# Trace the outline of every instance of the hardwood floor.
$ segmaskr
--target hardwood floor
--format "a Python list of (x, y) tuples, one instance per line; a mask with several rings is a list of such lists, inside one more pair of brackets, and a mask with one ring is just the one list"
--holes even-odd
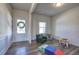
[(28, 55), (32, 54), (33, 55), (37, 55), (39, 53), (36, 48), (37, 48), (36, 42), (35, 44), (34, 41), (31, 45), (26, 42), (16, 42), (18, 43), (13, 43), (6, 53), (4, 54), (7, 55)]
[[(7, 55), (40, 55), (40, 53), (37, 49), (38, 45), (34, 40), (31, 45), (29, 44), (27, 43), (29, 42), (21, 42), (13, 43), (6, 53), (4, 54)], [(79, 47), (73, 46), (73, 45), (69, 47), (70, 48), (64, 49), (64, 54), (67, 55), (79, 55)], [(48, 41), (47, 44), (51, 43), (49, 44), (56, 43), (54, 44), (58, 43), (54, 41), (52, 42), (53, 41)]]

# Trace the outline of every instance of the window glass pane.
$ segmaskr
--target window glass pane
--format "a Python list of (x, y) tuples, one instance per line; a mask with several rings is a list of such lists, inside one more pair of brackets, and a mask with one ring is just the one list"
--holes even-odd
[(39, 33), (45, 33), (46, 31), (46, 23), (44, 22), (39, 22)]
[(44, 28), (40, 28), (39, 33), (45, 33)]
[(45, 27), (46, 25), (46, 23), (44, 22), (39, 22), (39, 26), (41, 27)]
[(17, 28), (17, 33), (25, 33), (25, 29), (26, 28), (22, 29)]
[(17, 33), (25, 33), (25, 20), (22, 20), (18, 19), (17, 22)]

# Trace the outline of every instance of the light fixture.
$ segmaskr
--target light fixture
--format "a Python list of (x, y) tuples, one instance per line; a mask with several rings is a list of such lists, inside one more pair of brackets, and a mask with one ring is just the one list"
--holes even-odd
[(63, 6), (64, 3), (51, 3), (50, 5), (53, 7), (59, 7)]
[(63, 3), (54, 3), (53, 5), (56, 7), (60, 7), (63, 6)]

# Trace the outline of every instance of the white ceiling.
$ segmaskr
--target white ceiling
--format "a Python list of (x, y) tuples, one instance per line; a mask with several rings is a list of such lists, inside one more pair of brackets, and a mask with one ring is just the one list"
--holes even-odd
[(68, 10), (77, 6), (79, 6), (79, 4), (77, 3), (65, 3), (64, 6), (56, 8), (57, 7), (52, 7), (47, 3), (40, 3), (39, 5), (38, 3), (37, 9), (36, 7), (35, 13), (44, 15), (51, 16), (61, 13)]
[(29, 11), (31, 7), (31, 3), (11, 3), (12, 8), (21, 10), (28, 11)]
[[(37, 8), (36, 6), (34, 13), (39, 14), (50, 16), (52, 16), (63, 12), (75, 7), (79, 6), (79, 3), (65, 3), (64, 6), (56, 8), (52, 6), (52, 7), (48, 4), (50, 3), (41, 3), (37, 4)], [(25, 11), (29, 11), (31, 7), (32, 3), (11, 3), (11, 6), (15, 9), (24, 10)]]

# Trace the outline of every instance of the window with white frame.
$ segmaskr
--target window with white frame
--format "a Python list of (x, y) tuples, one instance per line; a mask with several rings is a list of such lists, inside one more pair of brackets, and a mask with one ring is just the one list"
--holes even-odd
[(46, 33), (46, 22), (39, 22), (39, 33)]
[(17, 32), (18, 34), (25, 33), (25, 20), (22, 20), (18, 19), (17, 22)]

